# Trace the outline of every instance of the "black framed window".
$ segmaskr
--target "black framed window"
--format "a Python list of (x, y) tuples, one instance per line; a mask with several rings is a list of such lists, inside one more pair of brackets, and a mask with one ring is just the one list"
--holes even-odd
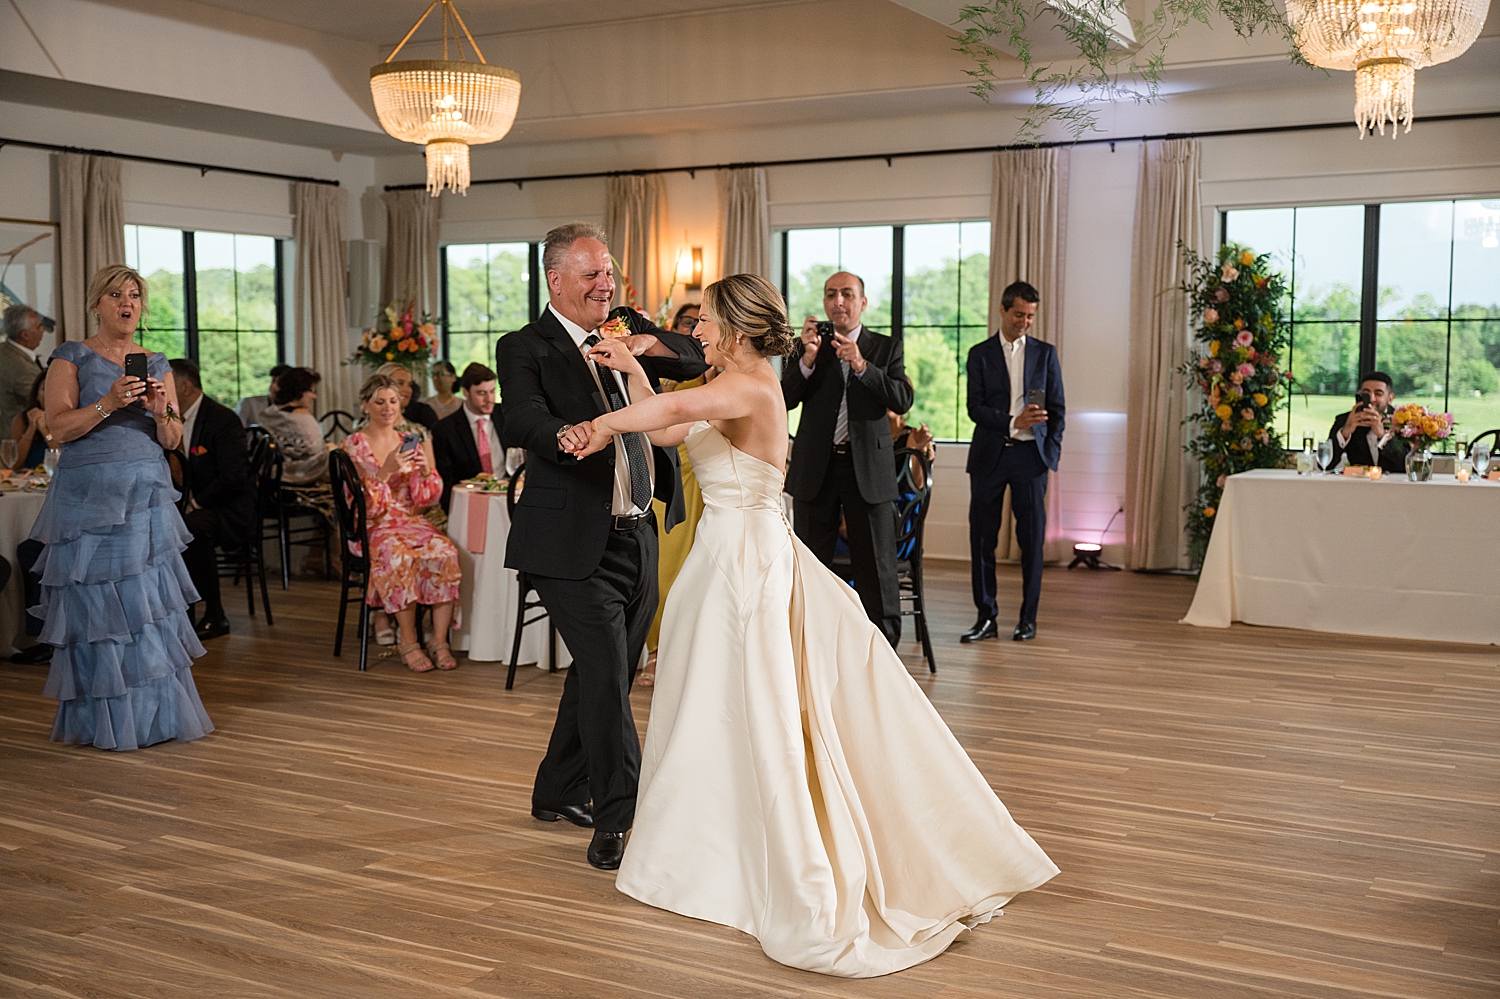
[(444, 324), (444, 355), (461, 374), (466, 365), (476, 361), (490, 367), (495, 365), (495, 341), (504, 334), (520, 328), (538, 316), (541, 300), (539, 243), (522, 242), (449, 244), (441, 253)]
[[(941, 440), (969, 440), (973, 426), (966, 413), (964, 364), (968, 350), (987, 335), (990, 223), (986, 220), (933, 223), (788, 230), (781, 232), (782, 287), (795, 328), (808, 316), (823, 319), (822, 288), (827, 276), (844, 269), (864, 278), (868, 302), (864, 323), (873, 330), (902, 336), (907, 374), (913, 384), (915, 400), (907, 420), (915, 425), (924, 421)], [(795, 433), (797, 411), (788, 420)]]
[(1291, 322), (1290, 368), (1298, 382), (1285, 411), (1285, 439), (1289, 447), (1299, 448), (1304, 437), (1323, 439), (1336, 416), (1348, 408), (1360, 372), (1377, 368), (1391, 374), (1398, 403), (1414, 402), (1454, 414), (1462, 437), (1500, 426), (1500, 200), (1447, 200), (1443, 201), (1233, 210), (1222, 214), (1221, 238), (1272, 254), (1275, 265), (1290, 273), (1287, 313)]
[(264, 393), (271, 368), (284, 358), (282, 240), (258, 235), (186, 231), (128, 224), (125, 228), (126, 262), (146, 278), (150, 292), (149, 310), (138, 339), (149, 349), (164, 352), (169, 358), (186, 357), (199, 363), (205, 393), (225, 405), (234, 406), (241, 397)]

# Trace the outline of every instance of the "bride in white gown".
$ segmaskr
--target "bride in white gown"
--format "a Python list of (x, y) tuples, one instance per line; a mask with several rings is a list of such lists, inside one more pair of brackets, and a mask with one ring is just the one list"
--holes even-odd
[(666, 601), (634, 826), (616, 881), (619, 891), (656, 907), (734, 927), (756, 937), (767, 955), (785, 965), (843, 977), (872, 977), (899, 971), (937, 956), (964, 930), (986, 921), (1016, 894), (1048, 882), (1059, 870), (1006, 810), (873, 623), (854, 592), (814, 558), (787, 525), (781, 499), (787, 446), (786, 413), (778, 378), (766, 358), (788, 352), (793, 340), (780, 294), (762, 278), (737, 274), (707, 287), (696, 336), (723, 375), (700, 388), (653, 396), (639, 364), (619, 341), (602, 341), (591, 356), (629, 376), (634, 405), (596, 420), (586, 454), (602, 449), (620, 431), (648, 431), (653, 443), (670, 446), (685, 440), (706, 504), (694, 546)]

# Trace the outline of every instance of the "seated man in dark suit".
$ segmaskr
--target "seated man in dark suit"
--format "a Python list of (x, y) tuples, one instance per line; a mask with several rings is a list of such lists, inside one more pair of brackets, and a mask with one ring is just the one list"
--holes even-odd
[(215, 547), (236, 548), (250, 541), (259, 527), (255, 519), (254, 484), (248, 460), (245, 430), (235, 412), (203, 395), (198, 365), (188, 359), (175, 359), (170, 362), (183, 416), (183, 446), (187, 453), (185, 490), (189, 499), (182, 518), (194, 537), (182, 557), (193, 583), (206, 607), (195, 628), (201, 641), (229, 634), (230, 626), (221, 601)]
[(1349, 465), (1378, 465), (1386, 472), (1404, 473), (1408, 446), (1404, 441), (1394, 436), (1384, 421), (1394, 408), (1393, 380), (1385, 372), (1373, 371), (1361, 376), (1355, 407), (1336, 417), (1329, 434), (1333, 447), (1332, 467), (1337, 467), (1341, 458), (1346, 458)]
[(467, 366), (457, 383), (464, 401), (457, 411), (439, 421), (433, 433), (433, 443), (435, 462), (444, 484), (441, 506), (448, 511), (453, 486), (482, 473), (505, 475), (504, 449), (502, 445), (503, 416), (496, 406), (496, 374), (490, 368), (476, 362)]

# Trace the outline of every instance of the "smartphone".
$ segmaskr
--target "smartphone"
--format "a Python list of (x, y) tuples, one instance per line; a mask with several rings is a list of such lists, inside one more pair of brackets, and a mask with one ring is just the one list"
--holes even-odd
[(415, 451), (419, 444), (421, 439), (419, 434), (409, 432), (403, 435), (402, 442), (400, 446), (400, 452), (404, 454)]
[(820, 321), (816, 323), (817, 331), (824, 344), (831, 342), (835, 332), (834, 324), (830, 321)]
[(1045, 409), (1045, 391), (1041, 389), (1033, 389), (1028, 391), (1027, 398), (1027, 402), (1028, 406), (1034, 406), (1040, 409)]
[(148, 376), (148, 355), (141, 352), (127, 353), (124, 359), (124, 370), (126, 375), (138, 378), (142, 381), (143, 389)]

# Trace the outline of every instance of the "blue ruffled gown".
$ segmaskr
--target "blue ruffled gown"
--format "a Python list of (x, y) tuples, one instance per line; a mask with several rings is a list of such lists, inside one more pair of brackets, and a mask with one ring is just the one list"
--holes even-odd
[[(42, 581), (40, 606), (32, 611), (45, 622), (39, 641), (56, 647), (43, 694), (60, 701), (51, 737), (55, 741), (124, 751), (171, 739), (189, 741), (214, 730), (197, 692), (191, 672), (191, 659), (204, 653), (186, 609), (199, 599), (180, 555), (192, 538), (175, 506), (177, 498), (152, 417), (143, 405), (131, 404), (115, 412), (83, 437), (63, 445), (57, 469), (30, 537), (46, 545), (36, 567)], [(77, 365), (80, 407), (92, 406), (125, 371), (79, 341), (68, 341), (51, 354)], [(147, 372), (163, 380), (170, 367), (163, 353), (152, 353)]]

